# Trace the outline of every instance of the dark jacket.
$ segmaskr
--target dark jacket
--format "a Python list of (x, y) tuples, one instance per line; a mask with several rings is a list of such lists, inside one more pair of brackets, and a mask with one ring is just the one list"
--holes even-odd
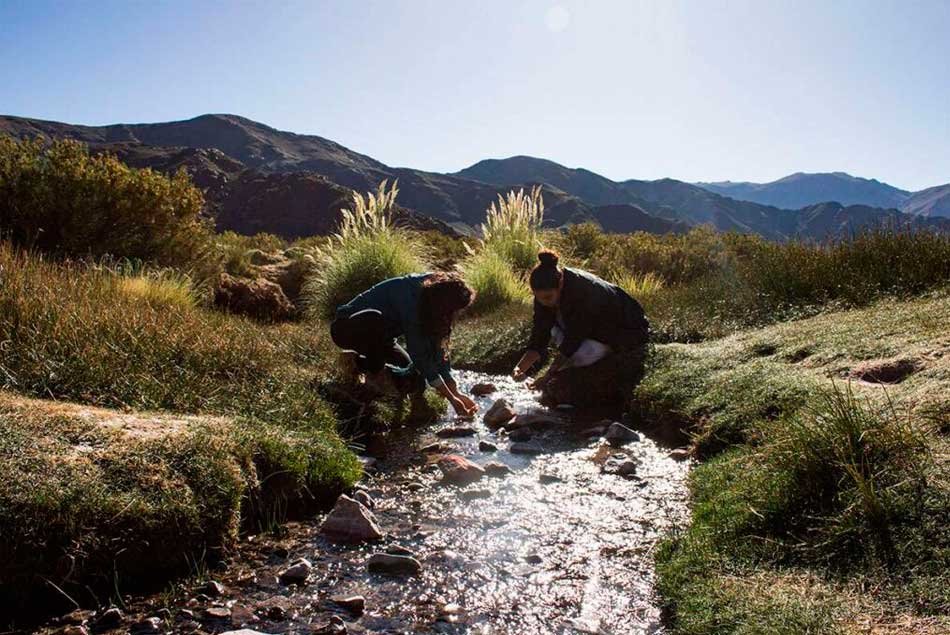
[[(641, 305), (623, 290), (585, 271), (567, 268), (563, 269), (564, 281), (559, 304), (564, 330), (564, 339), (558, 350), (565, 356), (570, 357), (576, 352), (583, 340), (592, 339), (608, 345), (615, 350), (622, 350), (644, 345), (649, 337), (649, 326)], [(551, 339), (551, 331), (557, 321), (557, 309), (549, 308), (535, 301), (532, 331), (528, 349), (544, 354)]]
[(405, 336), (407, 351), (415, 367), (430, 385), (441, 377), (446, 382), (453, 381), (448, 355), (439, 339), (427, 335), (423, 332), (419, 312), (419, 297), (423, 283), (430, 274), (424, 273), (392, 278), (381, 282), (360, 294), (349, 302), (337, 308), (336, 317), (348, 317), (356, 312), (368, 309), (374, 309), (381, 312), (386, 324), (386, 336), (395, 339), (400, 336)]

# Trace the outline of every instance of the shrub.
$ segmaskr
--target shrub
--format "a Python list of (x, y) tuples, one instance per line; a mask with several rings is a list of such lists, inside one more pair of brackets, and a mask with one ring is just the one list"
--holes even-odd
[(470, 256), (462, 266), (462, 272), (466, 281), (477, 293), (475, 301), (469, 311), (474, 314), (485, 313), (526, 298), (529, 293), (523, 278), (516, 275), (508, 263), (496, 251), (484, 250)]
[(373, 285), (392, 277), (424, 271), (428, 268), (422, 244), (410, 233), (393, 225), (393, 211), (398, 190), (395, 182), (388, 191), (384, 180), (375, 194), (371, 192), (363, 196), (355, 193), (353, 210), (343, 210), (339, 231), (326, 246), (317, 250), (315, 254), (318, 264), (316, 271), (304, 284), (304, 296), (312, 314), (321, 317), (331, 317), (337, 307)]
[(492, 203), (487, 212), (486, 221), (482, 226), (482, 250), (493, 251), (520, 274), (524, 274), (537, 263), (537, 254), (541, 246), (539, 238), (544, 214), (544, 205), (540, 186), (536, 186), (527, 196), (523, 190), (509, 192), (507, 196), (499, 195), (497, 203)]
[(0, 141), (0, 227), (14, 244), (63, 256), (77, 257), (110, 255), (138, 259), (165, 265), (190, 265), (208, 256), (211, 232), (209, 220), (202, 218), (203, 196), (183, 170), (170, 178), (147, 169), (132, 169), (109, 155), (90, 156), (85, 146), (73, 140), (57, 140), (45, 146), (43, 140), (21, 141), (3, 137)]
[(173, 270), (160, 271), (129, 276), (120, 276), (114, 281), (120, 293), (133, 297), (154, 306), (171, 306), (179, 308), (190, 308), (197, 305), (199, 296), (189, 277)]

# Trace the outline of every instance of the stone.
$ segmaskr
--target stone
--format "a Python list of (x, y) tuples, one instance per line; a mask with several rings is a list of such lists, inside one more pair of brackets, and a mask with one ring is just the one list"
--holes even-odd
[(483, 452), (494, 452), (498, 449), (496, 445), (490, 442), (483, 440), (479, 442), (479, 450)]
[(242, 605), (235, 605), (232, 607), (231, 618), (231, 624), (235, 627), (240, 627), (250, 623), (254, 623), (260, 620), (249, 607)]
[(378, 471), (378, 462), (375, 458), (363, 456), (359, 456), (358, 459), (362, 466), (364, 473), (369, 474), (374, 473)]
[(619, 447), (631, 442), (638, 442), (640, 438), (638, 433), (618, 422), (612, 422), (605, 433), (605, 440), (613, 447)]
[(211, 580), (200, 587), (200, 592), (212, 598), (217, 598), (223, 596), (226, 592), (225, 586), (219, 582)]
[(321, 526), (320, 533), (335, 542), (350, 543), (356, 543), (377, 540), (381, 538), (382, 534), (371, 511), (361, 503), (345, 495), (340, 495), (333, 508)]
[(450, 484), (462, 486), (476, 482), (486, 473), (483, 468), (459, 455), (445, 455), (438, 462), (438, 466), (443, 474), (443, 482)]
[(599, 437), (603, 435), (607, 427), (601, 426), (595, 426), (584, 430), (581, 434), (585, 437)]
[(440, 442), (435, 442), (425, 446), (421, 448), (421, 452), (428, 454), (432, 454), (433, 453), (437, 454), (449, 452), (452, 448), (450, 445)]
[(206, 620), (230, 620), (231, 616), (231, 609), (226, 607), (212, 607), (205, 609), (203, 615)]
[(226, 631), (220, 635), (267, 635), (261, 632), (251, 629), (239, 629), (238, 630)]
[(539, 476), (539, 482), (542, 484), (547, 484), (560, 483), (564, 480), (555, 475), (546, 473), (541, 473)]
[(462, 437), (473, 436), (477, 433), (474, 428), (466, 426), (459, 426), (457, 427), (451, 427), (443, 428), (437, 431), (436, 430), (436, 435), (441, 438), (457, 438)]
[(488, 427), (498, 428), (511, 420), (516, 416), (516, 412), (510, 403), (504, 399), (500, 399), (495, 401), (484, 415), (483, 420)]
[(518, 427), (530, 427), (535, 430), (543, 430), (564, 425), (563, 420), (548, 414), (537, 412), (518, 415), (513, 423)]
[(360, 595), (353, 595), (351, 596), (335, 596), (331, 598), (332, 602), (341, 608), (347, 611), (354, 616), (361, 616), (365, 611), (365, 598)]
[(89, 635), (89, 631), (85, 626), (79, 625), (68, 625), (64, 627), (58, 632), (62, 635)]
[(134, 635), (155, 635), (162, 632), (162, 628), (163, 624), (161, 619), (157, 617), (152, 617), (133, 623), (130, 627), (130, 632)]
[(484, 469), (486, 475), (492, 477), (502, 477), (512, 473), (511, 468), (504, 464), (499, 462), (490, 462), (485, 465), (483, 469)]
[(622, 476), (627, 476), (634, 475), (637, 470), (637, 464), (634, 460), (627, 459), (620, 463), (620, 464), (617, 468), (617, 473)]
[(539, 564), (542, 562), (542, 558), (536, 553), (532, 553), (525, 556), (525, 561), (531, 564)]
[(330, 617), (329, 622), (320, 626), (314, 627), (309, 631), (313, 635), (344, 635), (348, 632), (344, 621), (338, 616), (335, 615)]
[(485, 382), (483, 383), (478, 383), (473, 386), (471, 390), (472, 394), (476, 396), (481, 397), (486, 396), (492, 394), (497, 391), (497, 387), (492, 383)]
[(528, 441), (530, 442), (515, 442), (510, 445), (509, 450), (512, 454), (535, 455), (543, 453), (543, 449), (536, 443)]
[(508, 437), (513, 441), (528, 441), (534, 436), (534, 432), (528, 427), (521, 427), (510, 431)]
[(422, 567), (420, 562), (415, 557), (382, 553), (374, 553), (368, 559), (366, 565), (368, 570), (373, 573), (396, 575), (414, 575), (419, 573)]
[(691, 459), (691, 451), (687, 448), (678, 448), (669, 452), (668, 456), (672, 459), (679, 461), (685, 461)]
[(77, 609), (61, 617), (61, 622), (65, 624), (81, 625), (86, 623), (94, 616), (95, 612), (90, 610)]
[(300, 585), (306, 582), (313, 568), (311, 563), (306, 559), (302, 558), (280, 573), (278, 577), (281, 584), (285, 585), (296, 584)]
[(465, 490), (459, 493), (460, 498), (467, 501), (490, 498), (492, 495), (492, 491), (485, 489), (477, 489), (475, 490)]
[(375, 506), (375, 501), (371, 495), (367, 492), (363, 490), (357, 490), (353, 496), (354, 500), (355, 500), (369, 509), (373, 509)]
[(95, 625), (97, 629), (106, 629), (113, 628), (121, 624), (124, 619), (124, 615), (120, 609), (113, 607), (102, 613), (96, 620)]
[(400, 545), (391, 545), (386, 548), (386, 553), (393, 555), (415, 556), (414, 552)]

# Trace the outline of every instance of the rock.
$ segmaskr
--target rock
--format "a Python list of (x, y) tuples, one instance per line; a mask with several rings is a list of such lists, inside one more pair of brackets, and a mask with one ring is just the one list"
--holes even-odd
[(539, 476), (539, 482), (542, 484), (547, 484), (560, 483), (564, 480), (555, 475), (546, 473), (541, 473)]
[(491, 477), (502, 477), (512, 473), (511, 468), (504, 464), (499, 462), (489, 462), (484, 467), (485, 474)]
[(353, 496), (354, 500), (355, 500), (369, 509), (373, 509), (375, 506), (375, 501), (369, 493), (363, 490), (357, 490)]
[(669, 452), (668, 456), (673, 459), (679, 461), (683, 461), (691, 459), (691, 453), (690, 449), (686, 448), (678, 448)]
[(226, 273), (221, 273), (216, 283), (214, 291), (214, 306), (230, 312), (249, 316), (264, 321), (277, 321), (289, 319), (295, 308), (279, 285), (264, 278), (254, 280), (234, 277)]
[(386, 553), (393, 555), (411, 556), (415, 556), (414, 552), (400, 545), (391, 545), (386, 548)]
[(417, 492), (426, 488), (422, 483), (416, 482), (411, 482), (406, 485), (406, 489), (411, 492)]
[(531, 564), (539, 564), (542, 562), (542, 558), (536, 553), (532, 553), (525, 556), (525, 561)]
[(435, 442), (425, 446), (420, 449), (423, 453), (429, 454), (436, 453), (436, 454), (449, 452), (453, 448), (449, 445), (441, 442)]
[(231, 613), (231, 624), (235, 627), (240, 627), (250, 623), (254, 623), (260, 620), (249, 607), (242, 605), (233, 605)]
[(493, 452), (497, 451), (497, 446), (490, 442), (483, 440), (479, 442), (479, 450), (483, 452)]
[(94, 616), (95, 612), (90, 610), (77, 609), (62, 617), (60, 621), (65, 624), (81, 625), (86, 623)]
[(220, 635), (267, 635), (261, 632), (251, 629), (240, 629), (238, 630), (226, 631)]
[(601, 426), (595, 426), (584, 430), (581, 434), (585, 437), (599, 437), (603, 435), (607, 427)]
[(324, 521), (320, 529), (321, 534), (335, 542), (355, 543), (381, 539), (382, 534), (371, 511), (357, 501), (345, 495), (340, 495), (330, 513)]
[(515, 419), (514, 423), (516, 427), (530, 427), (535, 430), (543, 430), (564, 425), (564, 421), (549, 414), (535, 412), (518, 415)]
[(134, 635), (154, 635), (162, 632), (163, 621), (157, 617), (152, 617), (133, 623), (130, 627), (130, 632)]
[(513, 441), (528, 441), (534, 436), (534, 432), (530, 428), (526, 427), (521, 427), (510, 431), (508, 437)]
[(351, 596), (336, 596), (331, 598), (332, 602), (355, 616), (361, 616), (365, 611), (365, 598), (360, 595), (353, 595)]
[(618, 422), (612, 422), (606, 431), (605, 438), (610, 445), (614, 447), (619, 447), (630, 442), (638, 442), (640, 438), (638, 433)]
[(300, 585), (306, 582), (312, 570), (312, 564), (306, 559), (302, 558), (279, 574), (279, 582), (284, 585), (296, 584)]
[(192, 610), (186, 609), (182, 609), (177, 612), (176, 619), (181, 620), (195, 620), (195, 615)]
[(373, 573), (399, 575), (401, 574), (412, 575), (418, 574), (421, 570), (421, 564), (416, 558), (409, 556), (397, 555), (382, 553), (374, 553), (368, 559), (366, 565), (368, 570)]
[(79, 625), (67, 625), (59, 631), (60, 635), (89, 635), (89, 631), (85, 626)]
[(124, 621), (124, 615), (120, 609), (114, 607), (108, 609), (97, 618), (95, 624), (96, 628), (103, 630), (113, 628), (118, 626)]
[(476, 396), (481, 397), (489, 395), (497, 391), (497, 388), (494, 384), (485, 382), (487, 383), (478, 383), (473, 386), (471, 390), (472, 394)]
[(617, 473), (622, 476), (627, 476), (635, 474), (637, 469), (637, 464), (634, 460), (627, 459), (620, 463), (617, 469)]
[(451, 427), (443, 428), (437, 431), (436, 430), (436, 435), (441, 438), (454, 438), (472, 436), (476, 434), (475, 428), (464, 426), (459, 427)]
[(226, 607), (213, 607), (205, 609), (203, 616), (207, 620), (230, 620), (231, 616), (231, 609)]
[(477, 481), (486, 473), (483, 468), (459, 455), (445, 455), (438, 462), (438, 466), (443, 474), (443, 482), (461, 486), (467, 485)]
[(459, 493), (459, 497), (467, 501), (490, 498), (492, 495), (492, 491), (485, 489), (477, 489), (475, 490), (464, 490)]
[(200, 587), (200, 592), (212, 598), (222, 597), (226, 592), (226, 588), (219, 582), (211, 580)]
[(504, 399), (500, 399), (495, 401), (483, 417), (483, 421), (490, 427), (496, 428), (501, 426), (508, 422), (516, 416), (516, 412), (510, 403)]
[(348, 632), (344, 621), (338, 616), (335, 615), (330, 617), (329, 621), (327, 624), (320, 626), (314, 627), (309, 631), (313, 635), (344, 635)]
[(359, 456), (358, 459), (362, 466), (364, 473), (370, 474), (374, 473), (378, 470), (377, 466), (378, 462), (374, 457)]
[(544, 451), (537, 443), (528, 441), (530, 442), (518, 442), (512, 443), (509, 447), (509, 451), (513, 454), (535, 455), (540, 454)]

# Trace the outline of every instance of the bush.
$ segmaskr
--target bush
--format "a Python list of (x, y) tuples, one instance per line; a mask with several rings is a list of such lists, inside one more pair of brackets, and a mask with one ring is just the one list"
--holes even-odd
[(46, 146), (41, 139), (23, 142), (4, 137), (0, 141), (0, 227), (13, 244), (62, 256), (78, 257), (111, 255), (115, 257), (136, 259), (172, 266), (190, 265), (208, 256), (211, 232), (209, 220), (202, 218), (203, 196), (183, 170), (172, 177), (163, 176), (149, 169), (135, 170), (108, 155), (90, 156), (85, 146), (73, 140), (57, 140)]
[(470, 256), (462, 266), (462, 272), (466, 282), (478, 293), (470, 310), (473, 315), (492, 311), (502, 306), (526, 299), (530, 295), (523, 278), (515, 274), (508, 263), (494, 251), (484, 250)]
[(393, 225), (393, 211), (398, 190), (395, 182), (388, 191), (384, 180), (375, 195), (370, 192), (363, 196), (354, 193), (354, 209), (344, 210), (339, 231), (325, 247), (318, 249), (315, 254), (318, 264), (316, 271), (305, 283), (303, 293), (310, 311), (314, 316), (327, 318), (332, 317), (337, 307), (347, 302), (364, 290), (388, 278), (424, 271), (428, 268), (422, 244), (411, 233)]
[(539, 240), (544, 213), (544, 205), (540, 186), (536, 186), (527, 196), (523, 190), (510, 191), (506, 197), (499, 195), (497, 203), (492, 203), (487, 212), (486, 221), (482, 226), (482, 250), (493, 251), (519, 274), (525, 274), (536, 264), (538, 252), (542, 246)]

